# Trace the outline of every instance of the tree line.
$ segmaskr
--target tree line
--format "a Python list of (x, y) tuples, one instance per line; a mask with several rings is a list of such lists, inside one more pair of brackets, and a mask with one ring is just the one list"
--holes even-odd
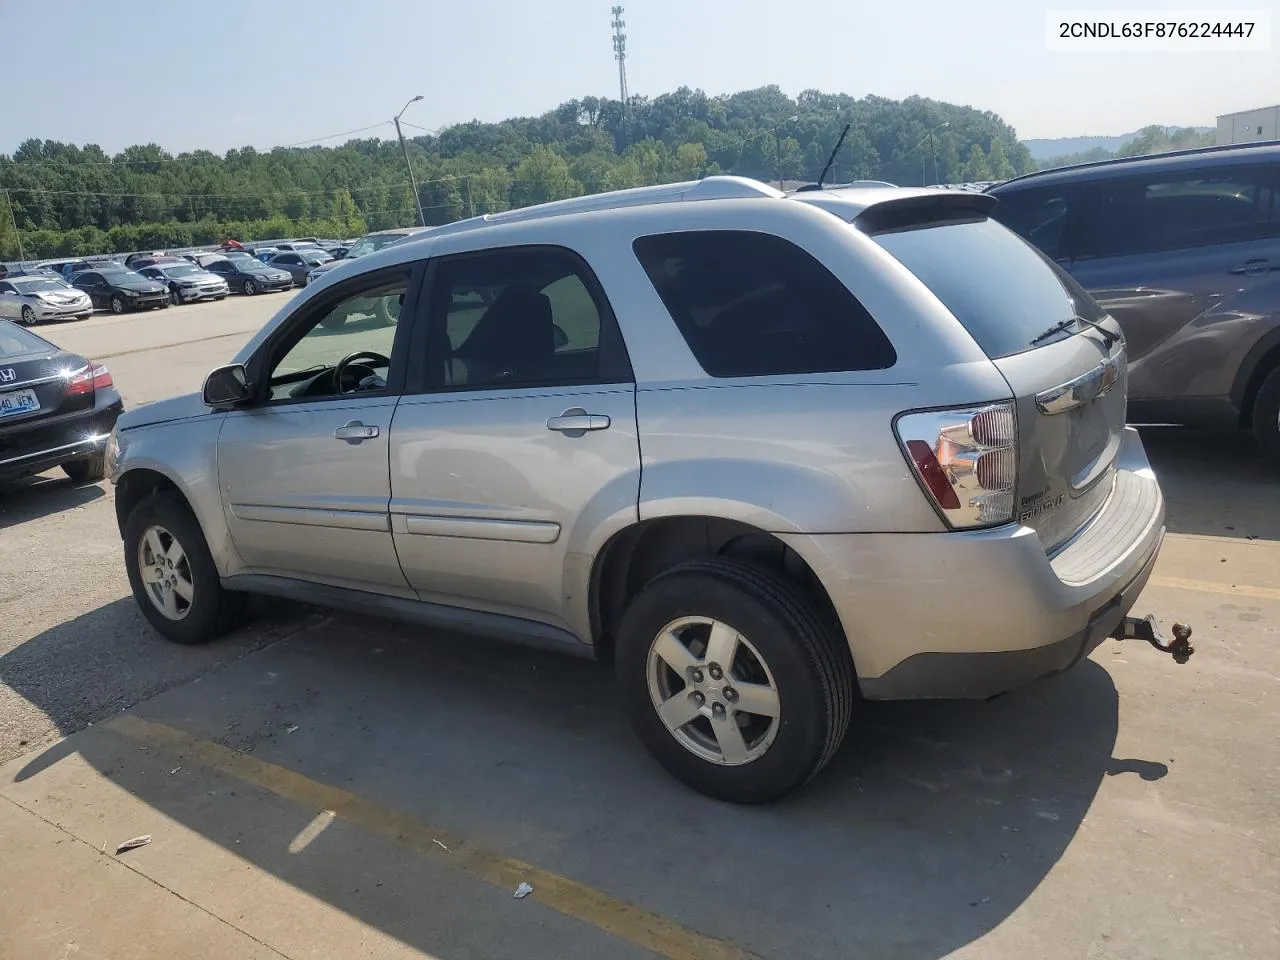
[[(431, 224), (594, 192), (729, 173), (766, 180), (815, 181), (846, 123), (851, 128), (827, 182), (874, 179), (907, 185), (1001, 179), (1036, 168), (1013, 129), (992, 112), (916, 97), (898, 100), (807, 91), (794, 98), (771, 86), (718, 97), (686, 88), (652, 98), (570, 100), (542, 116), (460, 124), (408, 141), (424, 217)], [(0, 226), (0, 258), (65, 256), (301, 235), (344, 237), (417, 222), (417, 207), (397, 141), (374, 137), (325, 146), (171, 154), (157, 144), (135, 145), (111, 157), (99, 147), (30, 139), (10, 156), (0, 155)]]
[(1194, 128), (1152, 125), (1143, 128), (1136, 137), (1114, 151), (1101, 147), (1095, 147), (1090, 150), (1048, 158), (1039, 163), (1039, 169), (1048, 169), (1077, 164), (1111, 159), (1155, 154), (1215, 145), (1216, 131), (1201, 131)]

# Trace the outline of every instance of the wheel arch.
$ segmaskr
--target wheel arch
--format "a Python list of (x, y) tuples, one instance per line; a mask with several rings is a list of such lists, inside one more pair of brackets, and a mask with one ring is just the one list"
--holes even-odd
[(1280, 325), (1258, 340), (1246, 355), (1237, 373), (1232, 389), (1231, 398), (1240, 415), (1240, 426), (1247, 427), (1251, 425), (1254, 402), (1261, 386), (1269, 374), (1280, 366)]
[(639, 521), (614, 534), (597, 554), (591, 569), (589, 596), (591, 634), (598, 658), (611, 659), (618, 624), (630, 601), (646, 583), (665, 570), (689, 560), (716, 556), (741, 558), (778, 572), (799, 587), (815, 604), (818, 613), (841, 638), (844, 634), (840, 620), (825, 588), (805, 559), (776, 535), (744, 521), (713, 515), (702, 514), (658, 517)]

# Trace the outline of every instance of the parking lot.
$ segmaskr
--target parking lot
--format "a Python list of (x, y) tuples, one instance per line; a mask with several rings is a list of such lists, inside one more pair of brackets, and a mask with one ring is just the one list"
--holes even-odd
[[(1169, 539), (1137, 611), (1193, 624), (1198, 653), (1185, 667), (1139, 643), (1107, 642), (1071, 673), (987, 703), (864, 704), (840, 754), (822, 776), (786, 802), (759, 809), (724, 805), (687, 791), (649, 760), (624, 721), (607, 668), (538, 652), (269, 602), (237, 634), (202, 649), (170, 646), (150, 632), (128, 592), (109, 484), (75, 487), (58, 472), (0, 488), (0, 829), (0, 957), (171, 957), (704, 958), (1253, 958), (1280, 955), (1280, 476), (1257, 460), (1248, 438), (1153, 427), (1143, 433), (1168, 499)], [(283, 293), (44, 327), (36, 332), (108, 365), (129, 407), (192, 390), (288, 300)], [(116, 856), (116, 845), (142, 834), (152, 842)], [(534, 887), (528, 899), (511, 896), (521, 881)]]

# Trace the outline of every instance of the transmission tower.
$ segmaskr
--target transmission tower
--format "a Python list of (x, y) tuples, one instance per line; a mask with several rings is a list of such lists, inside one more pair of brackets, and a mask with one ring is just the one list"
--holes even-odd
[(613, 36), (613, 42), (614, 56), (618, 63), (620, 100), (625, 110), (628, 99), (626, 72), (626, 35), (623, 31), (626, 22), (622, 19), (624, 7), (620, 5), (615, 5), (610, 9), (613, 15), (612, 26), (614, 31)]

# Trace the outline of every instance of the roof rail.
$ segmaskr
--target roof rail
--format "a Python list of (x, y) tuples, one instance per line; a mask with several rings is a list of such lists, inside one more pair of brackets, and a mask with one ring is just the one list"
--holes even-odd
[(1280, 145), (1280, 140), (1273, 139), (1244, 143), (1207, 145), (1157, 153), (1118, 157), (1110, 157), (1099, 160), (1081, 162), (1029, 172), (1000, 182), (1000, 185), (1060, 172), (1110, 167), (1141, 162), (1152, 162), (1171, 158), (1192, 157), (1200, 155), (1238, 151), (1246, 151), (1256, 148), (1274, 148)]
[(491, 225), (541, 219), (572, 214), (664, 203), (705, 200), (768, 198), (785, 198), (785, 193), (762, 182), (739, 176), (711, 176), (700, 180), (627, 189), (555, 201), (512, 210), (469, 218), (428, 230), (430, 237), (478, 229)]

